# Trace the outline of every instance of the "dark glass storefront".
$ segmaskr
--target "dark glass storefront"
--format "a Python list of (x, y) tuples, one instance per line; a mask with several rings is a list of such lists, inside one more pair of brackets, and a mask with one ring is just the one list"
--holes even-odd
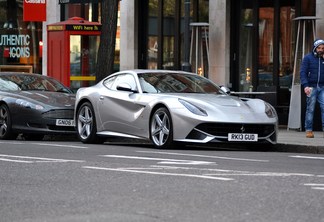
[(279, 115), (279, 120), (281, 124), (286, 124), (288, 116), (294, 64), (296, 28), (297, 24), (292, 20), (301, 14), (300, 5), (300, 0), (255, 0), (237, 1), (233, 0), (231, 10), (232, 17), (231, 26), (231, 55), (239, 59), (231, 60), (231, 81), (233, 84), (233, 90), (238, 91), (258, 91), (275, 92), (262, 98), (273, 104), (276, 108)]
[(7, 0), (5, 1), (0, 1), (0, 66), (0, 71), (22, 71), (27, 72), (42, 73), (42, 49), (43, 45), (42, 38), (42, 22), (23, 22), (23, 0)]
[(240, 1), (239, 7), (233, 5), (232, 10), (234, 15), (232, 22), (233, 25), (231, 31), (232, 41), (232, 54), (237, 55), (238, 60), (233, 61), (231, 73), (233, 81), (234, 88), (239, 91), (257, 91), (261, 87), (268, 87), (289, 88), (291, 84), (294, 59), (295, 40), (296, 26), (293, 20), (296, 16), (296, 8), (294, 0), (281, 1), (254, 1)]
[[(184, 8), (185, 0), (141, 0), (139, 3), (139, 14), (143, 15), (139, 19), (139, 40), (140, 38), (139, 47), (139, 68), (162, 69), (174, 69), (179, 70), (184, 60), (184, 14), (185, 16)], [(203, 22), (208, 23), (209, 13), (209, 0), (190, 0), (190, 22)]]
[(286, 125), (288, 118), (294, 64), (297, 29), (297, 22), (293, 19), (300, 16), (315, 16), (315, 1), (311, 0), (250, 0), (238, 1), (232, 0), (231, 9), (231, 41), (231, 58), (238, 58), (231, 60), (230, 68), (230, 77), (234, 91), (270, 91), (276, 93), (267, 95), (263, 98), (274, 105), (279, 115), (279, 124)]

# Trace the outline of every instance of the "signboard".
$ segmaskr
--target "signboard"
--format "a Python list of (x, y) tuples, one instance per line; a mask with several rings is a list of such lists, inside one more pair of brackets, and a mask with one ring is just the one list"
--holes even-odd
[(48, 25), (48, 31), (61, 31), (65, 30), (72, 31), (101, 31), (101, 25), (86, 25), (78, 24), (75, 24), (71, 25), (65, 25), (65, 28), (64, 25)]
[(66, 4), (81, 3), (97, 3), (101, 0), (59, 0), (59, 4)]
[(66, 30), (75, 31), (101, 31), (101, 26), (97, 25), (84, 25), (78, 24), (80, 25), (66, 25)]
[(46, 21), (46, 0), (24, 0), (23, 3), (23, 21), (35, 21), (37, 22)]
[(31, 37), (28, 35), (23, 34), (20, 34), (16, 35), (0, 35), (0, 47), (4, 47), (4, 51), (3, 56), (7, 58), (26, 58), (30, 57), (30, 50), (29, 45), (30, 47), (30, 41)]

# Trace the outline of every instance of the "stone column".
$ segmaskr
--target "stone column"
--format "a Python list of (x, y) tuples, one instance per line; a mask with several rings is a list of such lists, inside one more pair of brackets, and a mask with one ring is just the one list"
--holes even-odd
[(137, 68), (138, 62), (138, 55), (137, 57), (138, 52), (137, 37), (138, 35), (136, 27), (137, 27), (137, 18), (136, 7), (137, 0), (130, 1), (120, 1), (120, 70), (132, 69)]
[(225, 0), (213, 0), (209, 2), (209, 54), (210, 58), (209, 71), (209, 78), (213, 81), (220, 85), (230, 86), (229, 80), (230, 74), (230, 61), (229, 57), (230, 53), (230, 5), (229, 1)]
[(60, 6), (58, 3), (58, 1), (46, 1), (46, 20), (42, 25), (42, 30), (43, 48), (42, 67), (42, 73), (43, 75), (47, 75), (47, 25), (50, 24), (58, 22), (60, 22)]
[(316, 20), (316, 38), (319, 38), (324, 39), (324, 13), (323, 9), (324, 5), (324, 1), (322, 0), (317, 0), (316, 3), (316, 17), (320, 19)]

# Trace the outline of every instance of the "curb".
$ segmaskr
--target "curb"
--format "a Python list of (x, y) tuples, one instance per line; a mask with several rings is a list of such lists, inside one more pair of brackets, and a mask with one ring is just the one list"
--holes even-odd
[(275, 151), (282, 152), (299, 153), (303, 153), (320, 154), (324, 154), (324, 146), (307, 145), (303, 145), (289, 144), (277, 143), (275, 146)]

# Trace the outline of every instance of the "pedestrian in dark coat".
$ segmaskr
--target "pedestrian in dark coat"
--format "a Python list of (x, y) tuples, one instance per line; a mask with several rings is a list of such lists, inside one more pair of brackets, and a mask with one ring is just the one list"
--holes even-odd
[(306, 96), (306, 105), (305, 122), (306, 138), (314, 138), (313, 127), (313, 120), (316, 101), (319, 103), (321, 111), (322, 128), (324, 132), (324, 40), (319, 39), (314, 42), (312, 52), (308, 54), (303, 58), (300, 70), (300, 78), (302, 87)]

